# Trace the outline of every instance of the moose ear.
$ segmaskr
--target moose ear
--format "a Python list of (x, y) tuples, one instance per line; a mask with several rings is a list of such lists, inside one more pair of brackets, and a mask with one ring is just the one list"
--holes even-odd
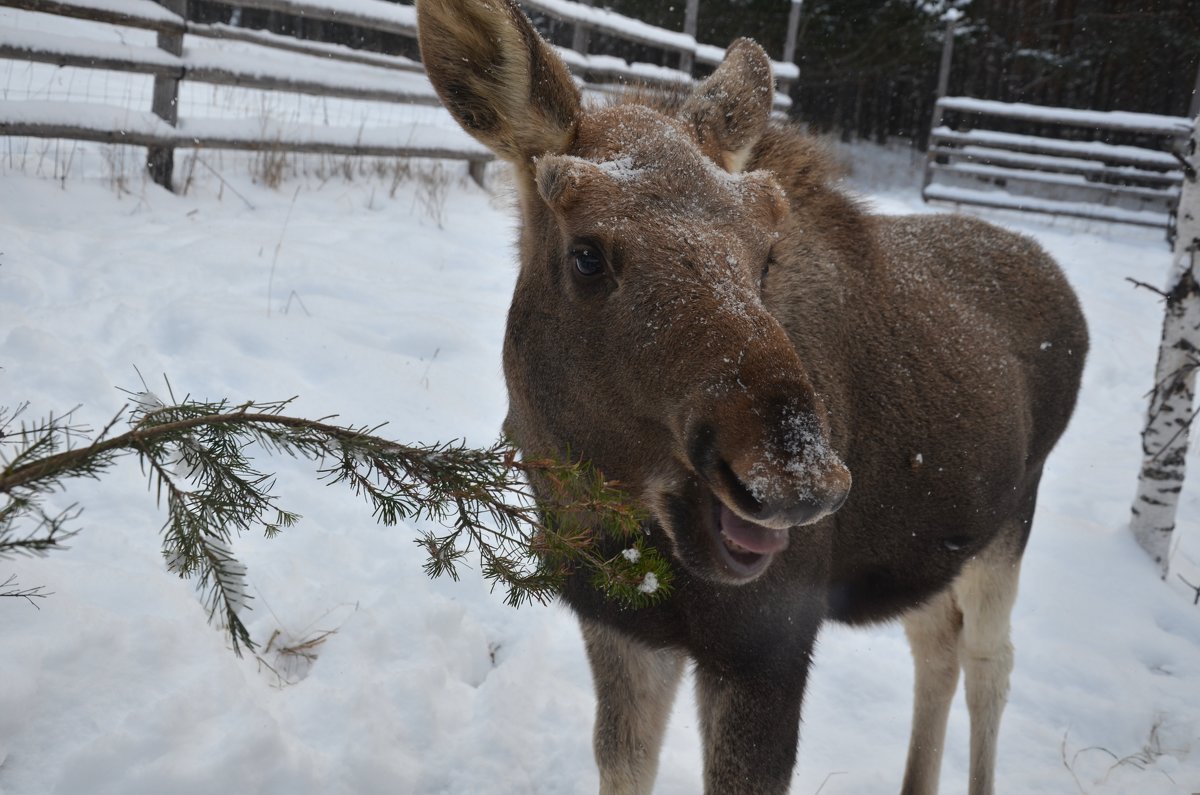
[(567, 68), (512, 0), (417, 0), (418, 31), (422, 60), (441, 101), (465, 130), (505, 160), (528, 167), (535, 156), (565, 151), (572, 137), (580, 108), (580, 94)]
[(731, 43), (723, 61), (713, 73), (696, 87), (681, 109), (681, 115), (693, 123), (702, 149), (730, 172), (735, 173), (743, 170), (753, 147), (762, 135), (768, 121), (774, 97), (774, 84), (769, 57), (762, 47), (750, 39), (742, 38)]

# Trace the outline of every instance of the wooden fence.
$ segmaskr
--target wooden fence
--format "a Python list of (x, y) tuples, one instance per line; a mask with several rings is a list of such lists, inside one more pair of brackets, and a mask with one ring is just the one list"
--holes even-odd
[[(188, 0), (121, 0), (120, 4), (95, 0), (0, 0), (0, 6), (156, 33), (157, 47), (120, 44), (34, 30), (7, 30), (0, 25), (0, 58), (153, 76), (153, 99), (149, 110), (84, 103), (11, 100), (0, 105), (0, 134), (147, 146), (149, 171), (154, 181), (170, 188), (176, 147), (458, 159), (468, 161), (471, 175), (479, 182), (492, 154), (456, 127), (416, 124), (371, 128), (347, 128), (245, 119), (179, 118), (180, 81), (336, 98), (416, 105), (440, 104), (419, 62), (399, 56), (382, 54), (229, 25), (199, 22), (188, 14)], [(695, 41), (696, 0), (688, 0), (687, 31), (668, 31), (612, 12), (569, 0), (524, 0), (527, 10), (575, 26), (574, 48), (557, 48), (566, 63), (589, 90), (618, 91), (630, 82), (665, 87), (694, 83), (696, 64), (713, 66), (724, 57), (724, 49)], [(231, 8), (264, 10), (416, 39), (415, 7), (376, 0), (340, 0), (336, 4), (314, 0), (209, 0)], [(671, 53), (676, 66), (635, 63), (588, 51), (591, 30)], [(787, 85), (799, 76), (792, 58), (800, 3), (793, 1), (789, 23), (790, 36), (785, 61), (773, 64), (782, 90), (775, 96), (778, 111), (788, 108)], [(202, 47), (185, 47), (185, 37), (234, 41), (251, 46), (260, 57)]]
[(1172, 230), (1183, 178), (1182, 146), (1192, 131), (1189, 119), (1138, 113), (1085, 111), (946, 96), (938, 100), (927, 156), (923, 192), (924, 200), (976, 205), (1154, 227)]

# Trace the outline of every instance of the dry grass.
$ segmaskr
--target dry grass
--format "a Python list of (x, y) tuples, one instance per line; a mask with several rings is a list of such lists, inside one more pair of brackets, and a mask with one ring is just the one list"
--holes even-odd
[(296, 684), (308, 676), (317, 660), (320, 648), (337, 630), (322, 630), (295, 639), (280, 629), (275, 629), (261, 651), (255, 654), (259, 672), (268, 671), (274, 678), (274, 687), (281, 688)]
[[(1151, 725), (1147, 740), (1140, 749), (1123, 755), (1118, 754), (1107, 748), (1100, 746), (1089, 746), (1070, 753), (1068, 746), (1069, 730), (1064, 734), (1060, 750), (1063, 765), (1071, 775), (1081, 795), (1089, 795), (1089, 790), (1081, 779), (1079, 768), (1081, 761), (1087, 757), (1095, 755), (1101, 755), (1109, 760), (1107, 768), (1099, 779), (1093, 779), (1091, 783), (1103, 786), (1114, 772), (1123, 767), (1132, 767), (1140, 771), (1147, 771), (1155, 767), (1158, 759), (1165, 755), (1175, 755), (1180, 752), (1176, 749), (1165, 748), (1162, 730), (1166, 722), (1166, 716), (1159, 714)], [(1168, 779), (1173, 785), (1177, 785), (1173, 778), (1166, 772), (1160, 769), (1154, 770)]]

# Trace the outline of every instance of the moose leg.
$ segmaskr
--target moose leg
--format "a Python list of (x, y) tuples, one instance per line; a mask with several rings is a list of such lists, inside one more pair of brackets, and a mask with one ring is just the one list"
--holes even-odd
[(1013, 649), (1010, 639), (1010, 617), (1017, 593), (1021, 542), (1021, 526), (1017, 524), (966, 565), (952, 586), (955, 598), (962, 612), (963, 620), (960, 653), (964, 674), (966, 699), (971, 722), (969, 795), (992, 795), (1000, 719), (1007, 700), (1009, 678), (1013, 665)]
[(642, 795), (650, 793), (656, 776), (662, 739), (683, 668), (684, 654), (673, 650), (654, 650), (598, 623), (581, 621), (597, 699), (597, 709), (594, 729), (593, 748), (600, 775), (600, 795)]
[(902, 795), (936, 795), (949, 711), (959, 677), (959, 646), (963, 617), (956, 604), (951, 590), (947, 589), (919, 608), (904, 616), (903, 622), (910, 644), (915, 667), (914, 708), (907, 763), (902, 788)]
[(709, 795), (767, 795), (787, 792), (796, 757), (801, 706), (808, 661), (802, 657), (791, 662), (792, 670), (783, 675), (767, 675), (729, 668), (719, 673), (698, 664), (696, 671), (697, 696), (704, 741), (705, 792)]

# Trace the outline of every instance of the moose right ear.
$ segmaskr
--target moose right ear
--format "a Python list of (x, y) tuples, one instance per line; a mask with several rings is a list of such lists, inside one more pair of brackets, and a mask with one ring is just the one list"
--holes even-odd
[(419, 0), (416, 4), (421, 55), (429, 78), (445, 106), (466, 131), (505, 160), (530, 169), (535, 156), (565, 152), (571, 140), (580, 110), (580, 94), (567, 68), (512, 0)]
[(729, 172), (736, 173), (744, 168), (754, 147), (768, 124), (774, 96), (774, 84), (769, 57), (760, 45), (749, 39), (741, 38), (729, 45), (725, 58), (713, 73), (694, 89), (682, 108), (681, 115), (694, 124), (701, 148)]

